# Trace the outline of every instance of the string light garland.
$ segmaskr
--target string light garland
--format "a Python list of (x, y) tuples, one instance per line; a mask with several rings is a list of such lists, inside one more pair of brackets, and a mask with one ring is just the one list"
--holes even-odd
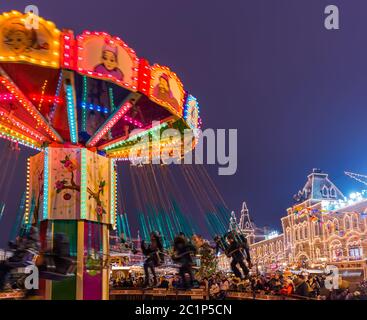
[(22, 104), (29, 114), (31, 116), (36, 120), (38, 126), (45, 130), (50, 137), (54, 140), (58, 142), (62, 142), (62, 139), (56, 132), (48, 123), (42, 115), (37, 109), (13, 83), (4, 77), (3, 69), (2, 71), (0, 67), (0, 73), (2, 73), (2, 76), (0, 76), (0, 82), (19, 103)]
[(43, 198), (43, 220), (45, 220), (48, 218), (49, 210), (49, 148), (46, 148), (44, 152), (44, 179)]
[(78, 138), (77, 119), (75, 101), (75, 97), (74, 90), (73, 86), (72, 86), (68, 84), (66, 86), (66, 92), (67, 110), (69, 127), (71, 143), (75, 144), (79, 143), (78, 142)]
[(80, 194), (81, 199), (81, 219), (86, 219), (87, 215), (87, 211), (86, 207), (87, 201), (87, 150), (83, 148), (82, 150), (81, 148), (81, 169), (80, 174), (81, 172), (81, 191), (80, 189), (81, 195)]
[(22, 145), (29, 147), (33, 149), (41, 151), (41, 144), (34, 140), (0, 123), (0, 135), (1, 137), (13, 142), (17, 142)]
[(108, 107), (105, 107), (88, 103), (84, 102), (82, 102), (81, 106), (83, 110), (91, 110), (96, 111), (102, 113), (108, 114), (109, 112), (109, 111)]
[(163, 129), (169, 125), (166, 123), (162, 123), (149, 129), (145, 131), (140, 132), (132, 136), (127, 139), (123, 138), (124, 140), (114, 142), (106, 144), (100, 147), (101, 149), (102, 150), (107, 151), (124, 145), (135, 141), (135, 140), (144, 136), (149, 135), (156, 131), (156, 130), (160, 130)]
[[(88, 93), (88, 78), (85, 76), (83, 76), (82, 86), (82, 121), (81, 128), (82, 126), (82, 131), (85, 132), (87, 131), (87, 109), (86, 109)], [(86, 107), (83, 108), (83, 105), (84, 106)]]
[(0, 118), (1, 120), (6, 122), (12, 126), (16, 127), (24, 133), (26, 133), (28, 137), (29, 137), (36, 140), (41, 143), (49, 140), (48, 138), (42, 135), (35, 131), (29, 126), (20, 121), (13, 118), (9, 112), (5, 111), (1, 108), (0, 109)]
[(116, 201), (117, 193), (117, 179), (116, 172), (115, 163), (114, 159), (110, 159), (110, 187), (110, 222), (115, 230), (116, 226), (116, 209), (117, 205)]
[(129, 123), (135, 125), (133, 126), (137, 126), (139, 128), (143, 128), (144, 125), (139, 121), (133, 118), (128, 116), (124, 116), (123, 119)]
[[(184, 118), (186, 122), (191, 129), (197, 129), (199, 125), (200, 111), (200, 110), (197, 99), (193, 96), (191, 94), (187, 94), (187, 97), (185, 102), (184, 111)], [(195, 116), (197, 121), (195, 121), (194, 122)]]
[(26, 192), (25, 211), (25, 224), (28, 224), (29, 222), (30, 204), (30, 158), (27, 158), (26, 175)]

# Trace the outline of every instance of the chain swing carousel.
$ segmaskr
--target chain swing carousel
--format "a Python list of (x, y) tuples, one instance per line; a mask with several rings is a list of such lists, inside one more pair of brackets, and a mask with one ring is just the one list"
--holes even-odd
[(39, 226), (42, 247), (46, 247), (57, 233), (63, 233), (68, 236), (70, 244), (69, 251), (77, 260), (76, 275), (63, 281), (41, 281), (41, 293), (47, 299), (108, 299), (108, 269), (106, 261), (109, 254), (109, 231), (116, 226), (116, 161), (127, 161), (132, 153), (135, 160), (143, 159), (148, 162), (158, 158), (181, 156), (188, 150), (181, 146), (181, 137), (161, 134), (167, 128), (173, 128), (183, 132), (186, 128), (192, 131), (190, 150), (197, 144), (197, 129), (201, 123), (196, 99), (185, 91), (181, 81), (169, 68), (158, 65), (150, 65), (146, 59), (138, 58), (135, 52), (121, 39), (102, 32), (86, 31), (77, 37), (71, 30), (58, 30), (53, 23), (39, 18), (39, 29), (27, 29), (25, 25), (26, 15), (14, 11), (0, 14), (0, 137), (39, 151), (35, 156), (29, 158), (27, 164), (27, 187), (24, 224)]

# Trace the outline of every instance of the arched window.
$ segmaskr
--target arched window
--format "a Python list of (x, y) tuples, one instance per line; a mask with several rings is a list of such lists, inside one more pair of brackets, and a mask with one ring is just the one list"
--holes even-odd
[(338, 234), (340, 230), (339, 227), (339, 223), (337, 219), (336, 218), (333, 220), (334, 228), (334, 233)]
[(342, 244), (339, 240), (334, 240), (330, 245), (330, 249), (331, 257), (332, 261), (340, 261), (343, 259), (343, 255)]
[(316, 251), (316, 259), (320, 259), (321, 253), (319, 248), (317, 248)]
[(279, 251), (280, 253), (283, 249), (283, 243), (280, 239), (279, 244)]
[(323, 197), (329, 197), (329, 189), (325, 186), (327, 185), (324, 185), (321, 191)]
[(353, 229), (357, 230), (359, 228), (359, 224), (358, 215), (356, 214), (354, 214), (352, 218), (352, 223)]
[(334, 187), (331, 187), (330, 190), (330, 197), (332, 198), (336, 198), (336, 191)]
[(328, 221), (325, 226), (325, 230), (327, 238), (328, 237), (334, 234), (335, 232), (335, 226), (333, 222), (332, 221)]
[(345, 230), (349, 230), (351, 227), (351, 223), (349, 215), (348, 215), (344, 217), (344, 220)]
[(347, 245), (349, 257), (349, 260), (361, 260), (363, 257), (363, 249), (361, 245), (361, 241), (356, 239), (354, 240), (356, 241), (349, 241)]
[(308, 231), (307, 222), (304, 226), (304, 238), (307, 239), (308, 239)]
[(318, 221), (315, 221), (313, 222), (314, 226), (314, 232), (315, 236), (319, 236), (320, 234), (320, 229)]
[(287, 238), (286, 236), (287, 240), (287, 243), (290, 243), (291, 241), (291, 231), (289, 227), (286, 229)]

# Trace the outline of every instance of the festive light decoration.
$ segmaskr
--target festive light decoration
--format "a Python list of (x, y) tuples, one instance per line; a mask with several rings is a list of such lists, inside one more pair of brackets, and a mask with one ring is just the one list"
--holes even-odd
[(54, 117), (56, 109), (59, 104), (63, 103), (63, 100), (59, 98), (62, 86), (63, 80), (63, 72), (61, 69), (60, 71), (57, 85), (56, 92), (54, 99), (54, 103), (50, 111), (49, 115), (49, 119), (52, 120)]
[(18, 128), (24, 133), (26, 133), (29, 138), (34, 139), (41, 143), (43, 141), (48, 141), (48, 138), (42, 135), (35, 131), (29, 126), (18, 120), (14, 119), (10, 113), (4, 110), (0, 107), (0, 117), (1, 121), (5, 121), (13, 127), (15, 127), (14, 126)]
[(21, 134), (14, 130), (0, 123), (0, 137), (4, 138), (13, 142), (17, 142), (22, 145), (29, 147), (36, 150), (41, 150), (41, 145), (34, 140), (22, 134)]
[(85, 148), (81, 149), (81, 198), (80, 200), (81, 204), (81, 219), (86, 219), (87, 211), (86, 213), (87, 195), (87, 152)]
[(186, 122), (191, 129), (197, 129), (199, 125), (200, 111), (197, 99), (193, 96), (189, 94), (188, 93), (187, 98), (185, 103), (184, 112), (184, 118)]
[(47, 147), (44, 152), (44, 181), (43, 200), (43, 219), (46, 220), (48, 216), (49, 208), (49, 200), (48, 202), (49, 196), (49, 150)]
[(68, 118), (70, 134), (71, 142), (75, 144), (78, 143), (78, 138), (77, 119), (76, 112), (75, 99), (74, 88), (70, 85), (66, 84), (66, 90), (67, 110)]
[(41, 94), (39, 99), (38, 110), (41, 110), (43, 102), (44, 102), (45, 98), (45, 96), (44, 98), (46, 88), (47, 88), (48, 81), (47, 78), (44, 82), (44, 83), (41, 89)]
[(151, 72), (149, 64), (149, 62), (145, 59), (140, 58), (139, 63), (139, 77), (138, 90), (146, 95), (149, 95), (151, 76)]
[(13, 101), (15, 99), (13, 95), (11, 94), (0, 94), (0, 101)]
[(108, 90), (110, 102), (111, 110), (114, 111), (115, 111), (116, 106), (115, 105), (114, 97), (113, 88), (109, 87)]
[(133, 106), (131, 102), (127, 101), (113, 114), (111, 115), (104, 125), (99, 128), (95, 134), (87, 143), (87, 147), (92, 147), (96, 145), (108, 132)]
[(151, 134), (157, 130), (160, 130), (168, 126), (168, 124), (166, 123), (162, 123), (149, 129), (145, 131), (142, 131), (132, 136), (125, 140), (118, 141), (106, 144), (102, 146), (101, 147), (102, 150), (107, 151), (115, 148), (120, 147), (126, 144), (133, 142), (137, 139), (142, 137), (146, 135), (150, 135)]
[(82, 102), (81, 107), (85, 110), (91, 110), (107, 114), (109, 113), (109, 111), (108, 107), (98, 106), (100, 105), (89, 104), (85, 102)]
[(16, 86), (16, 85), (4, 77), (4, 71), (0, 69), (0, 73), (2, 73), (2, 76), (0, 76), (0, 83), (6, 87), (6, 88), (14, 97), (28, 112), (37, 122), (37, 124), (43, 128), (54, 140), (58, 142), (62, 142), (62, 139), (56, 132), (47, 122), (43, 116), (39, 112), (36, 108), (23, 94)]
[(134, 125), (140, 128), (143, 128), (144, 125), (140, 122), (137, 120), (135, 120), (135, 119), (128, 116), (124, 116), (123, 119), (129, 123)]
[(74, 69), (74, 62), (73, 64), (74, 58), (74, 54), (73, 54), (75, 42), (73, 33), (71, 31), (67, 31), (63, 33), (62, 38), (63, 55), (62, 55), (61, 59), (63, 67), (67, 69)]
[[(49, 38), (49, 52), (48, 56), (40, 57), (33, 56), (27, 53), (20, 53), (18, 54), (11, 52), (8, 49), (7, 53), (0, 52), (0, 62), (5, 61), (15, 62), (19, 61), (23, 61), (28, 63), (37, 64), (46, 67), (59, 68), (60, 64), (60, 36), (61, 32), (56, 27), (54, 23), (50, 21), (47, 21), (40, 16), (38, 19), (40, 26), (44, 27), (47, 31)], [(0, 17), (0, 24), (6, 27), (6, 23), (12, 21), (13, 23), (17, 21), (21, 22), (26, 20), (30, 13), (26, 14), (21, 13), (17, 11), (13, 10), (14, 11), (3, 13)]]
[(25, 224), (28, 224), (29, 222), (30, 204), (30, 158), (27, 159), (26, 176), (27, 174), (26, 181), (26, 192), (25, 211), (25, 216), (24, 221), (25, 219)]
[(117, 188), (117, 176), (114, 159), (110, 159), (111, 163), (110, 167), (111, 172), (110, 181), (111, 181), (110, 190), (111, 197), (110, 198), (110, 215), (111, 223), (114, 229), (116, 226), (116, 210), (117, 202), (116, 204)]
[[(138, 90), (137, 89), (139, 64), (139, 60), (136, 55), (134, 50), (128, 47), (129, 46), (118, 37), (114, 37), (105, 32), (94, 32), (86, 31), (82, 35), (77, 36), (77, 48), (78, 56), (77, 60), (76, 65), (78, 65), (77, 70), (81, 74), (103, 79), (111, 80), (119, 85), (134, 91)], [(83, 64), (83, 60), (86, 59), (86, 50), (84, 44), (88, 42), (91, 38), (96, 37), (103, 37), (109, 39), (109, 44), (122, 47), (129, 56), (133, 62), (132, 73), (132, 82), (131, 84), (125, 81), (122, 81), (110, 74), (107, 75), (93, 71), (85, 69), (80, 66)]]
[(275, 231), (271, 231), (271, 232), (265, 235), (265, 239), (268, 240), (273, 239), (279, 236), (279, 232)]
[(41, 95), (31, 94), (29, 97), (31, 101), (40, 103), (39, 108), (40, 110), (40, 105), (44, 102), (46, 102), (52, 104), (59, 104), (63, 103), (63, 99), (58, 96), (46, 96), (42, 94)]
[[(63, 227), (66, 221), (73, 221), (73, 227), (67, 228), (71, 239), (87, 239), (88, 244), (78, 240), (76, 251), (78, 257), (77, 274), (83, 274), (92, 238), (101, 233), (103, 240), (98, 249), (101, 255), (108, 256), (108, 227), (116, 224), (117, 186), (116, 157), (128, 159), (129, 152), (141, 138), (147, 137), (149, 142), (141, 146), (146, 159), (161, 156), (161, 148), (170, 148), (178, 151), (178, 138), (161, 140), (155, 140), (155, 136), (161, 137), (161, 131), (168, 126), (183, 129), (188, 127), (182, 115), (184, 93), (183, 86), (174, 73), (169, 74), (176, 101), (168, 99), (172, 105), (162, 105), (149, 101), (150, 95), (152, 70), (147, 60), (137, 58), (136, 54), (119, 38), (103, 33), (86, 31), (76, 40), (71, 30), (59, 31), (52, 22), (39, 18), (40, 26), (23, 35), (31, 41), (16, 49), (6, 38), (7, 26), (18, 24), (16, 30), (23, 28), (22, 22), (29, 17), (18, 12), (0, 14), (0, 36), (3, 40), (0, 50), (0, 63), (12, 62), (11, 68), (6, 64), (0, 67), (0, 137), (44, 152), (27, 160), (27, 187), (25, 199), (25, 223), (45, 221), (45, 225), (53, 225), (51, 229), (41, 228), (40, 232), (50, 232), (52, 238), (59, 226)], [(84, 282), (92, 283), (97, 293), (108, 299), (108, 294), (100, 287), (100, 277), (85, 280), (82, 276), (75, 281), (75, 290), (67, 290), (71, 298), (83, 299)], [(101, 51), (105, 46), (118, 47), (116, 59), (121, 70), (112, 72), (101, 60)], [(108, 95), (106, 105), (95, 105), (88, 99), (89, 95), (101, 95), (105, 101), (106, 87)], [(139, 122), (129, 111), (138, 101), (130, 98), (135, 95), (139, 97)], [(126, 137), (126, 123), (141, 129), (139, 133)], [(79, 75), (74, 82), (74, 72), (82, 74), (82, 96), (79, 102), (80, 85)], [(105, 113), (93, 115), (89, 124), (86, 119), (89, 110)], [(98, 85), (88, 89), (88, 82), (99, 78)], [(105, 287), (107, 273), (102, 272), (102, 281)], [(52, 295), (61, 289), (52, 284)], [(155, 122), (158, 118), (157, 125), (145, 127), (145, 123)], [(108, 115), (108, 120), (101, 124), (104, 114)], [(160, 70), (168, 72), (168, 68), (159, 66)], [(120, 103), (122, 96), (129, 97)], [(81, 125), (77, 120), (81, 113)], [(121, 123), (123, 128), (116, 128)], [(37, 65), (31, 67), (25, 64)]]
[[(86, 76), (83, 76), (82, 99), (82, 106), (87, 106), (88, 88), (88, 80)], [(82, 126), (82, 131), (85, 132), (87, 131), (87, 108), (85, 107), (84, 108), (82, 107), (82, 122), (81, 128)]]
[[(167, 108), (172, 112), (176, 114), (181, 118), (183, 114), (183, 108), (185, 96), (185, 93), (183, 85), (181, 81), (178, 77), (176, 73), (172, 72), (169, 68), (164, 66), (160, 66), (159, 64), (155, 64), (150, 68), (151, 76), (149, 96), (150, 99), (158, 104)], [(157, 75), (161, 75), (162, 73), (167, 74), (169, 78), (173, 79), (176, 83), (181, 97), (178, 102), (179, 106), (179, 110), (177, 110), (168, 102), (160, 99), (154, 95), (154, 83), (156, 79)]]

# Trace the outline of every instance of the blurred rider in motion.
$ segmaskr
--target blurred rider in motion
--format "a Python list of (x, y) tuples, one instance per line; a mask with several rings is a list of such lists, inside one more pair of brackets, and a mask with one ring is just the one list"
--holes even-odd
[(157, 284), (157, 278), (155, 268), (163, 262), (163, 248), (161, 236), (158, 232), (151, 232), (150, 237), (150, 243), (148, 246), (143, 239), (141, 243), (141, 247), (143, 254), (147, 257), (144, 263), (144, 267), (145, 277), (144, 287), (148, 287), (150, 283), (150, 271), (153, 277), (153, 285), (156, 286)]

